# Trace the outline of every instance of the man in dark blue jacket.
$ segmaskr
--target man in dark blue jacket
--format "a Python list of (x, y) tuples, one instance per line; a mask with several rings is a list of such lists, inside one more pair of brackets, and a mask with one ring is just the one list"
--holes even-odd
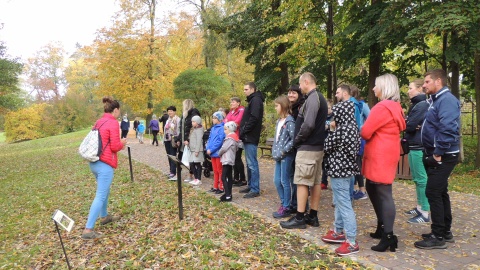
[(425, 73), (423, 86), (431, 98), (430, 103), (421, 132), (422, 144), (424, 147), (424, 163), (428, 178), (426, 189), (426, 195), (430, 204), (431, 218), (431, 233), (427, 234), (422, 234), (423, 241), (415, 242), (415, 247), (425, 249), (443, 249), (447, 247), (446, 242), (453, 242), (453, 236), (451, 232), (452, 217), (450, 200), (448, 192), (448, 179), (451, 173), (458, 162), (459, 149), (460, 107), (459, 100), (454, 96), (446, 86), (447, 78), (446, 72), (440, 69), (436, 69)]
[(248, 106), (245, 109), (240, 126), (240, 138), (244, 145), (245, 154), (247, 166), (248, 186), (247, 188), (240, 191), (240, 193), (246, 193), (243, 198), (252, 198), (260, 196), (260, 176), (257, 155), (258, 143), (259, 143), (262, 126), (264, 109), (264, 105), (263, 103), (265, 99), (261, 92), (257, 91), (255, 83), (249, 82), (244, 85), (244, 92), (247, 97)]

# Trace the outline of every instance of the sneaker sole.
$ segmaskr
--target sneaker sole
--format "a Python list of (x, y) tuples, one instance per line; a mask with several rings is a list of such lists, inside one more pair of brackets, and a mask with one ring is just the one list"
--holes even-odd
[(355, 251), (348, 253), (344, 254), (336, 252), (337, 255), (341, 256), (345, 256), (358, 253), (360, 251)]
[(324, 242), (329, 243), (341, 243), (345, 242), (345, 239), (339, 240), (326, 239), (322, 238), (321, 240)]
[[(452, 237), (452, 239), (448, 239), (444, 238), (445, 242), (450, 243), (455, 243), (455, 241)], [(424, 240), (428, 237), (422, 237), (423, 241)]]
[(304, 225), (303, 225), (292, 227), (285, 227), (281, 225), (280, 226), (285, 229), (305, 229), (307, 228), (306, 224)]
[(419, 246), (414, 244), (416, 248), (425, 249), (425, 250), (440, 249), (446, 249), (447, 247), (447, 245), (446, 244), (441, 246), (439, 246), (425, 247)]

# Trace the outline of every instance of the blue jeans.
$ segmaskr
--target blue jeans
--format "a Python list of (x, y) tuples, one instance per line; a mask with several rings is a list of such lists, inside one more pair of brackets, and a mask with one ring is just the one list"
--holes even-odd
[(248, 185), (250, 189), (250, 192), (256, 193), (260, 193), (260, 178), (258, 162), (257, 158), (257, 154), (258, 144), (246, 143), (244, 145), (247, 167)]
[(107, 211), (108, 199), (110, 191), (110, 187), (113, 180), (114, 173), (114, 169), (109, 165), (101, 161), (95, 162), (90, 162), (90, 168), (96, 179), (97, 184), (97, 188), (96, 195), (92, 203), (86, 225), (86, 229), (93, 229), (96, 221), (99, 216), (103, 218), (108, 215)]
[(294, 154), (287, 154), (282, 160), (276, 161), (275, 165), (274, 178), (274, 183), (276, 187), (281, 203), (283, 207), (288, 208), (291, 202), (292, 194), (291, 182), (294, 182), (290, 178), (292, 174), (291, 172), (292, 168), (292, 164), (294, 159)]
[(344, 231), (347, 240), (351, 243), (355, 243), (357, 230), (356, 218), (353, 209), (350, 196), (350, 186), (352, 181), (354, 181), (354, 176), (346, 178), (331, 178), (331, 188), (332, 188), (335, 207), (335, 219), (334, 224), (336, 232), (340, 233)]

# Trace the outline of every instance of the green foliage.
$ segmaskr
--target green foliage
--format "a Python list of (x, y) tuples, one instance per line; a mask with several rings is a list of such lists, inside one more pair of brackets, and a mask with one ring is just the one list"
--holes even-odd
[(18, 59), (10, 59), (7, 55), (6, 48), (0, 40), (0, 130), (4, 130), (4, 117), (6, 112), (20, 108), (24, 106), (25, 102), (24, 92), (18, 87), (19, 83), (19, 77), (22, 71), (23, 66)]
[(209, 115), (218, 109), (218, 104), (227, 104), (231, 94), (230, 82), (222, 76), (216, 75), (214, 70), (206, 68), (204, 69), (189, 69), (179, 74), (177, 78), (173, 81), (175, 98), (180, 99), (192, 99), (195, 103), (195, 107), (204, 115)]

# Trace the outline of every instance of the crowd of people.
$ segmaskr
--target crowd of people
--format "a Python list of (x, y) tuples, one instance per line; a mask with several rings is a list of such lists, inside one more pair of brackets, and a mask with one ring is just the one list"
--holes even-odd
[[(291, 85), (287, 94), (275, 98), (274, 104), (278, 117), (276, 123), (272, 154), (275, 164), (273, 179), (279, 197), (279, 208), (272, 213), (274, 218), (289, 218), (280, 222), (281, 227), (287, 229), (304, 229), (308, 226), (319, 227), (318, 213), (321, 193), (330, 184), (333, 194), (334, 217), (333, 226), (321, 239), (328, 243), (339, 243), (336, 254), (347, 255), (358, 252), (356, 215), (351, 203), (355, 200), (369, 199), (373, 207), (377, 221), (377, 229), (369, 235), (380, 242), (370, 248), (377, 252), (396, 251), (398, 239), (394, 232), (396, 210), (392, 192), (401, 150), (400, 138), (403, 131), (404, 151), (408, 158), (416, 190), (417, 206), (404, 213), (412, 215), (407, 221), (412, 224), (431, 223), (431, 233), (421, 234), (421, 240), (414, 243), (415, 247), (425, 249), (447, 248), (446, 242), (454, 241), (451, 231), (452, 219), (450, 200), (448, 194), (448, 178), (458, 161), (460, 104), (446, 86), (446, 72), (437, 69), (425, 73), (424, 78), (411, 81), (408, 92), (411, 104), (406, 116), (400, 104), (400, 90), (397, 78), (390, 73), (377, 77), (372, 90), (379, 101), (371, 110), (365, 102), (359, 98), (359, 89), (352, 85), (339, 85), (335, 95), (337, 102), (327, 101), (317, 88), (316, 79), (312, 73), (305, 73), (300, 76), (298, 85)], [(263, 120), (265, 98), (252, 81), (243, 86), (247, 105), (242, 107), (240, 97), (231, 97), (229, 111), (220, 109), (212, 115), (212, 125), (207, 131), (202, 124), (202, 119), (192, 100), (184, 99), (181, 116), (177, 116), (175, 106), (169, 106), (160, 120), (154, 115), (149, 125), (153, 135), (152, 145), (158, 145), (157, 133), (164, 134), (161, 140), (167, 153), (189, 161), (189, 176), (185, 181), (193, 185), (200, 185), (205, 161), (210, 160), (213, 173), (213, 186), (209, 191), (221, 195), (220, 202), (233, 201), (232, 186), (245, 186), (240, 191), (246, 199), (260, 196), (260, 171), (257, 158), (257, 152)], [(82, 238), (93, 239), (99, 236), (93, 229), (96, 218), (100, 215), (102, 225), (116, 220), (106, 211), (109, 189), (116, 164), (116, 153), (126, 145), (122, 127), (122, 140), (118, 134), (118, 129), (101, 140), (109, 141), (109, 150), (102, 154), (99, 161), (90, 165), (98, 183), (97, 193)], [(119, 105), (110, 99), (105, 100), (105, 115), (96, 124), (119, 116)], [(134, 127), (141, 144), (145, 128), (142, 122), (136, 119)], [(176, 164), (169, 160), (169, 180), (177, 180)], [(245, 151), (246, 171), (242, 159), (242, 151)]]

